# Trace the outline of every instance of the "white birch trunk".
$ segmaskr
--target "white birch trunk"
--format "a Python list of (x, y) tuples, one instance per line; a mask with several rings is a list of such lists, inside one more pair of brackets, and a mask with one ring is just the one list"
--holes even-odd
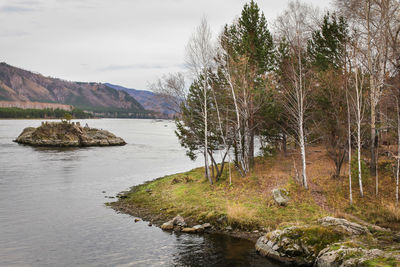
[(205, 80), (203, 84), (204, 105), (204, 146), (205, 154), (204, 152), (205, 162), (205, 175), (208, 180), (209, 180), (210, 184), (213, 184), (209, 171), (208, 149), (208, 118), (207, 97), (207, 76), (205, 75), (206, 77), (204, 77)]
[(351, 124), (350, 109), (347, 89), (346, 92), (346, 99), (347, 107), (348, 131), (348, 169), (349, 187), (349, 201), (351, 206), (353, 204), (352, 189), (352, 183), (351, 164), (352, 157), (351, 138)]
[(396, 178), (396, 206), (398, 205), (399, 201), (399, 181), (400, 163), (400, 112), (399, 105), (399, 101), (397, 98), (397, 130), (398, 138), (397, 143), (398, 141), (397, 148), (397, 159)]
[(234, 102), (236, 117), (237, 122), (236, 123), (236, 131), (239, 137), (239, 142), (237, 142), (238, 148), (237, 148), (240, 153), (238, 155), (238, 160), (242, 167), (242, 169), (244, 169), (244, 165), (242, 153), (242, 137), (240, 129), (241, 129), (239, 108), (237, 100), (236, 95), (233, 84), (232, 85), (231, 77), (229, 73), (229, 66), (227, 66), (228, 69), (226, 75), (227, 79), (231, 89), (232, 95)]
[(299, 131), (300, 144), (302, 163), (302, 172), (303, 184), (306, 189), (308, 189), (307, 175), (306, 170), (306, 155), (305, 146), (304, 125), (304, 98), (305, 96), (302, 73), (303, 72), (302, 65), (301, 54), (300, 51), (298, 55), (299, 63), (299, 79), (298, 94), (297, 92), (298, 98), (299, 107), (298, 111)]
[(356, 86), (356, 98), (357, 118), (357, 152), (358, 160), (358, 177), (361, 197), (363, 197), (362, 172), (361, 174), (361, 111), (362, 105), (361, 101), (362, 95), (361, 88), (359, 84), (358, 72), (357, 68), (355, 72)]
[(303, 184), (306, 189), (308, 189), (307, 177), (306, 172), (306, 157), (305, 146), (304, 137), (303, 124), (301, 119), (301, 122), (299, 126), (300, 128), (300, 144), (302, 163), (302, 172), (303, 170), (302, 178)]

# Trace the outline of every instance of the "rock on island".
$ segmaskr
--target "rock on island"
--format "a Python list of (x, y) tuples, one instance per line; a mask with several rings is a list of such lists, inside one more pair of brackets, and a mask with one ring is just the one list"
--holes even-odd
[(25, 128), (23, 132), (13, 141), (22, 144), (37, 146), (62, 147), (77, 147), (100, 146), (121, 146), (127, 143), (121, 138), (116, 136), (108, 131), (87, 127), (89, 126), (82, 127), (79, 122), (73, 123), (63, 121), (61, 122), (42, 122), (41, 126), (36, 128), (32, 127)]

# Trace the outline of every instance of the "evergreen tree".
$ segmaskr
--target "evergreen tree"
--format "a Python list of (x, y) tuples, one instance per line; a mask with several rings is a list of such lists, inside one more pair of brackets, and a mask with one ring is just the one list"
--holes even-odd
[[(225, 26), (225, 30), (221, 39), (224, 49), (235, 65), (240, 67), (242, 62), (246, 63), (245, 75), (242, 76), (244, 80), (240, 82), (240, 86), (236, 86), (237, 96), (243, 98), (238, 102), (242, 103), (240, 109), (244, 115), (240, 118), (243, 135), (243, 140), (238, 141), (243, 143), (244, 156), (249, 162), (250, 167), (254, 164), (254, 139), (255, 135), (259, 130), (256, 122), (256, 118), (265, 103), (265, 76), (266, 72), (272, 70), (274, 57), (273, 52), (274, 49), (272, 36), (267, 27), (267, 22), (263, 13), (255, 2), (253, 1), (244, 5), (240, 18), (236, 22), (229, 26)], [(247, 173), (248, 169), (243, 171)]]
[(347, 127), (346, 123), (347, 111), (344, 69), (345, 59), (345, 43), (347, 39), (347, 25), (343, 17), (338, 17), (334, 14), (327, 13), (324, 17), (320, 29), (313, 32), (312, 37), (308, 44), (308, 50), (311, 62), (314, 68), (316, 79), (318, 83), (313, 92), (314, 107), (313, 112), (313, 117), (317, 130), (315, 131), (320, 137), (327, 150), (329, 157), (335, 162), (335, 172), (334, 177), (338, 177), (346, 154), (347, 140)]

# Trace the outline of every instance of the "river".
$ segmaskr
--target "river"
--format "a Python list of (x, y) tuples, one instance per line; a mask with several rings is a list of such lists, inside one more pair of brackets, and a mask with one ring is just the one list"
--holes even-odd
[(121, 147), (103, 147), (56, 149), (29, 147), (12, 142), (26, 126), (40, 126), (40, 120), (0, 120), (0, 266), (279, 266), (256, 254), (253, 242), (216, 234), (193, 235), (164, 232), (156, 227), (149, 227), (146, 222), (135, 223), (131, 216), (120, 214), (105, 206), (105, 202), (114, 200), (106, 198), (130, 187), (164, 175), (185, 171), (200, 165), (189, 160), (180, 146), (174, 134), (174, 124), (169, 121), (122, 119), (100, 119), (98, 120), (79, 120), (83, 126), (87, 123), (91, 127), (106, 129), (123, 138), (129, 144)]

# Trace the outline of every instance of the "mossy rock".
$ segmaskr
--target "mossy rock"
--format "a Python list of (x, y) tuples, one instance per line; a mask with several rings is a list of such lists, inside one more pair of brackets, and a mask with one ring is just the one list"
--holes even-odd
[(262, 255), (287, 263), (293, 263), (303, 265), (312, 265), (318, 256), (319, 252), (331, 244), (343, 240), (345, 235), (341, 232), (336, 230), (335, 228), (318, 225), (312, 225), (310, 226), (304, 225), (302, 226), (295, 226), (280, 230), (276, 230), (268, 233), (264, 236), (258, 239), (256, 246), (256, 250)]

